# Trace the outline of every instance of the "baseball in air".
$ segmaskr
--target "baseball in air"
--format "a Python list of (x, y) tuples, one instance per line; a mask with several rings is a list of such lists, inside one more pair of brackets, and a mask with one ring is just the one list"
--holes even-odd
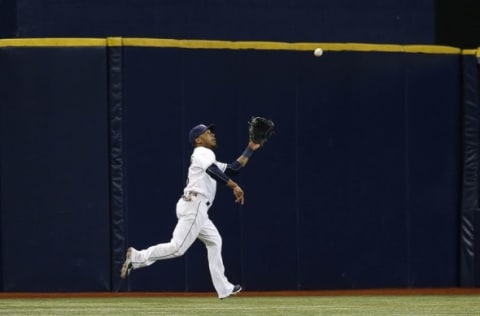
[(314, 51), (314, 56), (319, 57), (323, 55), (323, 50), (320, 48), (316, 48)]

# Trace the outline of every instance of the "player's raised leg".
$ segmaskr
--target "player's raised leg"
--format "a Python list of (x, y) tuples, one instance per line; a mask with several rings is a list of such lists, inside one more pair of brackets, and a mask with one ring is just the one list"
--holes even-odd
[(186, 201), (180, 199), (177, 205), (177, 211), (178, 221), (173, 233), (172, 239), (168, 242), (155, 245), (143, 250), (137, 250), (133, 248), (129, 248), (124, 266), (130, 261), (132, 269), (136, 269), (148, 266), (159, 260), (169, 259), (182, 256), (193, 243), (196, 239), (207, 218), (207, 206), (202, 200)]

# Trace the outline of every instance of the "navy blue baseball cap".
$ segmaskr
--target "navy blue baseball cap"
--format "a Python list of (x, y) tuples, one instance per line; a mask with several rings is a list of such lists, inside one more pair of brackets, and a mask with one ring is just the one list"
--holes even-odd
[(189, 135), (189, 140), (192, 145), (195, 143), (195, 139), (197, 138), (207, 130), (214, 132), (215, 126), (214, 124), (204, 125), (205, 124), (200, 124), (195, 126), (190, 130)]

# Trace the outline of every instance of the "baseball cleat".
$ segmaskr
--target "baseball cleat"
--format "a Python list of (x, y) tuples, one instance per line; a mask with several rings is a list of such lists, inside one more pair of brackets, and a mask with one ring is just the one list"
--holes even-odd
[(131, 247), (127, 249), (126, 258), (126, 259), (122, 266), (121, 271), (120, 277), (123, 279), (124, 279), (129, 276), (130, 272), (133, 270), (132, 259), (131, 260), (132, 253), (132, 249)]
[(232, 289), (232, 293), (229, 295), (237, 295), (240, 291), (241, 293), (242, 289), (241, 285), (235, 285), (233, 291)]
[(242, 286), (240, 285), (235, 285), (232, 291), (228, 296), (221, 298), (222, 299), (228, 298), (228, 297), (236, 295), (240, 292), (242, 291)]

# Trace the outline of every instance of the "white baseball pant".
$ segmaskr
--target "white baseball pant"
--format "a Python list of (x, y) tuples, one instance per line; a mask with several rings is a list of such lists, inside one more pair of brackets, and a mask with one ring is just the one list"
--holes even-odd
[(192, 196), (190, 201), (180, 198), (176, 206), (176, 210), (178, 221), (173, 233), (172, 239), (168, 242), (155, 245), (143, 250), (132, 249), (132, 263), (133, 269), (136, 269), (148, 266), (159, 260), (169, 259), (182, 256), (198, 237), (207, 247), (209, 268), (213, 284), (219, 298), (227, 297), (232, 292), (234, 285), (229, 282), (225, 275), (225, 270), (221, 254), (222, 243), (222, 239), (216, 227), (208, 216), (208, 211), (210, 203), (199, 195), (195, 197)]

